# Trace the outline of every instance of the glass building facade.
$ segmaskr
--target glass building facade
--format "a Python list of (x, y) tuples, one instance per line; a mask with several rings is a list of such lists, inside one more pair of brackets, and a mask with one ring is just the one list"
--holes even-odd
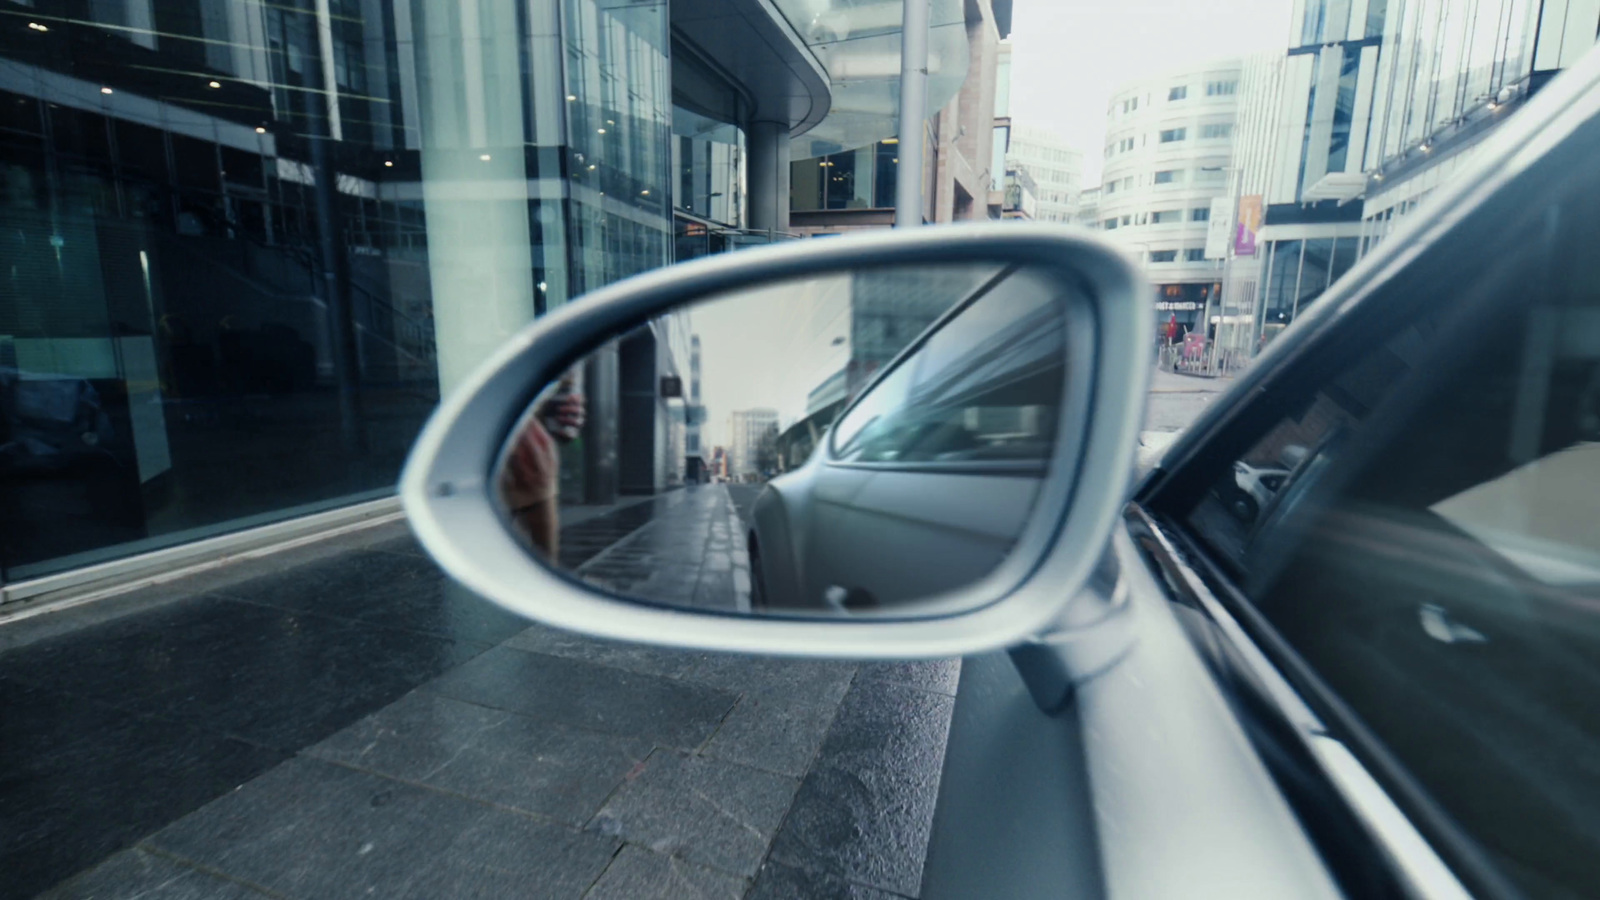
[(716, 84), (694, 86), (674, 63), (666, 1), (534, 0), (525, 3), (373, 0), (41, 0), (0, 14), (0, 239), (4, 244), (0, 316), (0, 579), (14, 582), (391, 493), (408, 446), (438, 398), (509, 334), (578, 293), (672, 260), (675, 209), (737, 225), (741, 192), (739, 106), (715, 105)]
[(1253, 93), (1249, 102), (1259, 113), (1256, 131), (1279, 136), (1245, 158), (1243, 194), (1262, 193), (1266, 204), (1265, 226), (1254, 266), (1239, 280), (1258, 285), (1257, 347), (1269, 341), (1406, 216), (1468, 161), (1476, 144), (1543, 84), (1594, 46), (1600, 22), (1600, 7), (1585, 0), (1483, 0), (1467, 4), (1445, 0), (1297, 0), (1295, 45), (1272, 66), (1256, 66), (1273, 96)]

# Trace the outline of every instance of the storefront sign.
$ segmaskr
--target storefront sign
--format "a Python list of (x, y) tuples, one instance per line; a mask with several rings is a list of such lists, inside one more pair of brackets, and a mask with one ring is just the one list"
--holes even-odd
[(1191, 301), (1158, 301), (1155, 308), (1159, 311), (1192, 311), (1200, 309), (1201, 304)]
[(1257, 235), (1261, 229), (1263, 208), (1261, 195), (1247, 195), (1240, 198), (1234, 241), (1234, 255), (1239, 256), (1254, 256), (1256, 252)]

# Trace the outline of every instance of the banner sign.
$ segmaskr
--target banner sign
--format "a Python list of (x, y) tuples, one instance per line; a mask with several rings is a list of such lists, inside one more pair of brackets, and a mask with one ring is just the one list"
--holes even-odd
[(1236, 256), (1254, 256), (1256, 252), (1257, 235), (1261, 229), (1263, 208), (1261, 195), (1248, 195), (1240, 198), (1237, 222), (1235, 230), (1235, 241), (1234, 252)]

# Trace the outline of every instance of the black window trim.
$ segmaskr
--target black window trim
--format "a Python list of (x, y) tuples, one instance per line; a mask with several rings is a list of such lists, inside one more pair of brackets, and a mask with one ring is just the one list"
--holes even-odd
[[(1338, 870), (1355, 846), (1318, 838), (1317, 815), (1352, 816), (1363, 824), (1371, 849), (1387, 858), (1401, 884), (1422, 879), (1414, 890), (1396, 896), (1514, 898), (1523, 896), (1493, 864), (1485, 851), (1438, 805), (1354, 713), (1251, 604), (1226, 569), (1183, 524), (1130, 503), (1128, 525), (1153, 565), (1161, 569), (1173, 602), (1197, 610), (1211, 625), (1208, 638), (1189, 633), (1268, 767), (1340, 881), (1362, 873)], [(1311, 771), (1284, 767), (1300, 754), (1285, 754), (1281, 745), (1263, 745), (1262, 738), (1285, 726), (1294, 728), (1315, 768)], [(1317, 738), (1341, 745), (1355, 766), (1332, 767), (1312, 749)], [(1306, 788), (1302, 780), (1311, 773), (1332, 787), (1342, 803), (1343, 810), (1315, 800), (1327, 794)], [(1454, 886), (1431, 876), (1440, 868), (1454, 876)], [(1269, 709), (1276, 722), (1262, 722), (1259, 715)], [(1413, 831), (1410, 839), (1394, 826)]]

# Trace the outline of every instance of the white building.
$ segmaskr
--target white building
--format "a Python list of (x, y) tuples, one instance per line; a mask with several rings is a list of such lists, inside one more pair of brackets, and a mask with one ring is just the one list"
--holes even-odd
[(1221, 261), (1206, 258), (1206, 241), (1213, 200), (1229, 196), (1232, 143), (1237, 121), (1241, 64), (1237, 59), (1188, 68), (1127, 86), (1114, 93), (1109, 107), (1104, 166), (1098, 200), (1098, 225), (1109, 238), (1135, 254), (1156, 286), (1158, 316), (1164, 324), (1174, 317), (1183, 332), (1198, 329), (1205, 310), (1220, 297)]
[(747, 409), (730, 412), (728, 436), (730, 444), (728, 450), (730, 476), (741, 481), (745, 476), (757, 473), (758, 451), (763, 436), (777, 428), (779, 417), (777, 410), (768, 408)]
[(1005, 169), (1025, 171), (1033, 179), (1037, 206), (1034, 218), (1040, 221), (1067, 223), (1073, 221), (1078, 197), (1082, 188), (1083, 155), (1065, 139), (1045, 129), (1013, 124), (1009, 136), (1009, 148), (1005, 155)]
[(1096, 186), (1083, 189), (1078, 195), (1073, 218), (1073, 222), (1088, 228), (1101, 228), (1100, 207), (1101, 188)]

